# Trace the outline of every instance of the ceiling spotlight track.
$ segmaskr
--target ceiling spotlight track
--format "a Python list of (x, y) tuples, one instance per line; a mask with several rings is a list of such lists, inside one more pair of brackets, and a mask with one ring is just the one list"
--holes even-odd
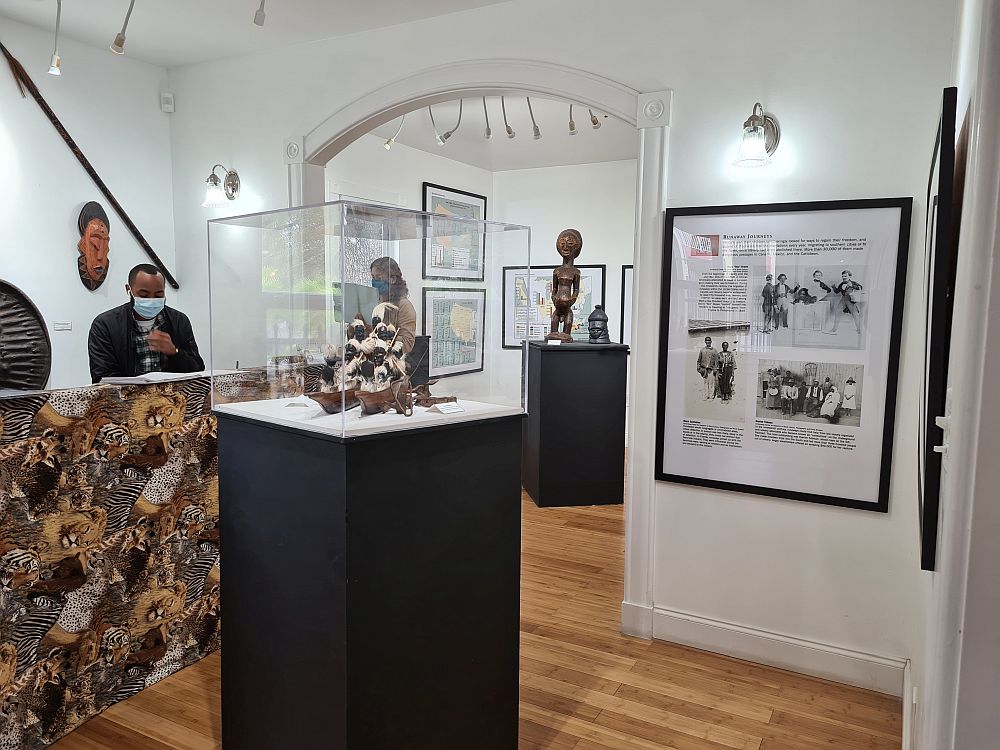
[(401, 117), (399, 125), (394, 135), (385, 142), (384, 147), (387, 151), (391, 149), (392, 145), (393, 145), (400, 134), (402, 128), (405, 121), (405, 114)]
[(533, 138), (537, 140), (541, 139), (541, 132), (535, 118), (530, 100), (530, 97), (526, 97), (527, 104), (529, 112), (533, 127)]
[(492, 131), (490, 125), (486, 99), (484, 95), (483, 100), (483, 104), (484, 114), (486, 125), (485, 129), (484, 136), (486, 140), (492, 140)]
[(574, 119), (573, 112), (573, 104), (569, 104), (569, 121), (568, 125), (569, 129), (569, 133), (572, 137), (578, 134), (578, 132)]
[(428, 104), (428, 109), (437, 144), (442, 147), (446, 142), (458, 129), (462, 122), (463, 110), (463, 100), (459, 99), (459, 112), (458, 119), (455, 126), (451, 129), (442, 134), (438, 131), (433, 113), (432, 106)]
[(588, 108), (589, 113), (592, 126), (595, 130), (600, 128), (602, 124), (599, 118), (594, 114), (593, 110)]
[(130, 1), (121, 30), (116, 36), (110, 47), (111, 51), (119, 55), (124, 55), (124, 48), (126, 40), (126, 32), (135, 3), (135, 0)]
[(264, 7), (265, 7), (265, 0), (261, 0), (260, 5), (255, 13), (253, 20), (254, 24), (259, 27), (263, 27), (265, 23), (266, 16)]
[(501, 96), (501, 101), (503, 116), (507, 137), (511, 139), (515, 138), (516, 133), (511, 126), (508, 121), (505, 105), (505, 100), (504, 96)]
[(61, 12), (62, 0), (57, 0), (57, 5), (53, 53), (50, 60), (50, 67), (48, 71), (49, 74), (57, 76), (61, 75), (61, 58), (59, 54), (58, 42), (61, 23)]

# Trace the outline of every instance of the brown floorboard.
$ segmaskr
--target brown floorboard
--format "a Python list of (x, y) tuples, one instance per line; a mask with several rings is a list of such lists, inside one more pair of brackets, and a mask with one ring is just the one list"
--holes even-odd
[[(625, 638), (618, 631), (623, 585), (623, 514), (621, 506), (538, 509), (527, 498), (523, 500), (521, 650), (519, 750), (830, 750), (898, 750), (901, 746), (901, 707), (899, 699), (672, 644)], [(52, 746), (56, 750), (215, 750), (221, 747), (221, 687), (219, 654), (215, 654), (103, 713)]]

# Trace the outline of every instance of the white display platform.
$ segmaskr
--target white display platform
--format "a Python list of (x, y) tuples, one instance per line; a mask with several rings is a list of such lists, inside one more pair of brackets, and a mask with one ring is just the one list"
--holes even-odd
[(364, 415), (359, 406), (341, 414), (328, 414), (314, 401), (304, 396), (293, 398), (262, 400), (216, 405), (214, 411), (298, 429), (339, 437), (347, 438), (388, 432), (518, 415), (523, 413), (522, 408), (460, 399), (457, 403), (465, 410), (457, 413), (442, 414), (427, 408), (415, 407), (412, 416), (406, 417), (393, 411), (386, 414)]

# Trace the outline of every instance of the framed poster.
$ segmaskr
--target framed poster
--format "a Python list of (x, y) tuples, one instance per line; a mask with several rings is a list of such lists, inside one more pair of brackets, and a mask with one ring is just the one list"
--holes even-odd
[(430, 335), (429, 352), (429, 377), (440, 378), (484, 370), (484, 341), (486, 294), (485, 289), (433, 288), (423, 288), (423, 335)]
[[(486, 233), (469, 232), (466, 225), (435, 218), (432, 225), (432, 236), (425, 239), (423, 247), (423, 278), (472, 281), (484, 281)], [(466, 219), (485, 220), (487, 213), (487, 197), (431, 183), (423, 182), (422, 210), (429, 213)]]
[(634, 269), (633, 265), (623, 265), (622, 270), (620, 342), (627, 345), (631, 345), (631, 331), (632, 321), (631, 317), (632, 309), (632, 297)]
[(888, 509), (900, 339), (912, 198), (668, 209), (666, 214), (657, 410), (656, 479), (881, 512)]
[(920, 509), (921, 565), (922, 570), (935, 570), (936, 564), (942, 455), (933, 448), (945, 440), (935, 418), (945, 414), (951, 332), (965, 158), (967, 146), (967, 130), (964, 126), (956, 145), (957, 88), (944, 88), (939, 123), (928, 180), (925, 234), (925, 359), (920, 404), (920, 426), (918, 448), (918, 492)]
[[(503, 349), (519, 349), (524, 340), (535, 340), (544, 339), (551, 329), (553, 271), (556, 265), (525, 267), (503, 267), (503, 300), (502, 305)], [(574, 317), (571, 333), (574, 341), (586, 342), (589, 338), (587, 319), (596, 304), (604, 305), (606, 265), (576, 265), (581, 275), (580, 289), (576, 303), (572, 307)]]

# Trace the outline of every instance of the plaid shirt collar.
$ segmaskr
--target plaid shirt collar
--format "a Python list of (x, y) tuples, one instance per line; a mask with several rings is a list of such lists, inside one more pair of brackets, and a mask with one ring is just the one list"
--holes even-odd
[[(136, 375), (141, 375), (151, 372), (162, 371), (164, 357), (159, 353), (151, 350), (148, 345), (147, 334), (133, 317), (133, 337), (136, 354)], [(153, 329), (161, 330), (164, 322), (164, 316), (162, 312), (155, 318)]]

